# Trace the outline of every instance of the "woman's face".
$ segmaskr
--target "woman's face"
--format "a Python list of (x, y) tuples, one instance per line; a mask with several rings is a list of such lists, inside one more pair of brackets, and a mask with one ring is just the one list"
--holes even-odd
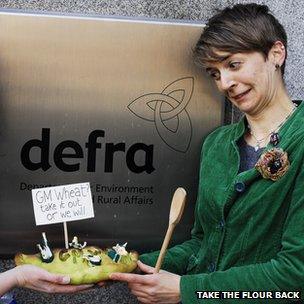
[(217, 86), (220, 91), (225, 94), (230, 101), (243, 112), (252, 115), (260, 113), (274, 98), (276, 91), (281, 80), (281, 75), (275, 68), (274, 58), (265, 58), (262, 53), (257, 52), (232, 54), (227, 52), (219, 51), (215, 53), (222, 58), (220, 61), (212, 62), (207, 62), (206, 67), (207, 73), (214, 79)]

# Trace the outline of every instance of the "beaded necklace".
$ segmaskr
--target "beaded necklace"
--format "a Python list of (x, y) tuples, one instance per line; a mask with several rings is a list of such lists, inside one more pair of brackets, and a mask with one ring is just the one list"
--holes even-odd
[(248, 122), (248, 129), (251, 136), (255, 139), (256, 143), (254, 146), (255, 151), (257, 151), (261, 148), (263, 148), (261, 146), (270, 135), (270, 139), (269, 142), (274, 146), (275, 146), (279, 143), (280, 139), (278, 132), (278, 131), (284, 124), (293, 113), (297, 107), (294, 103), (294, 106), (292, 110), (284, 119), (281, 123), (272, 130), (264, 137), (260, 139), (258, 139), (252, 131), (251, 127)]

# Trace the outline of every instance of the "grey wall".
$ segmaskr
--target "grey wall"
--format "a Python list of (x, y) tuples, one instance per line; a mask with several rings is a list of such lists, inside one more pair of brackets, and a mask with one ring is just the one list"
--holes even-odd
[[(107, 15), (134, 17), (141, 17), (167, 19), (181, 19), (205, 22), (216, 10), (235, 3), (248, 3), (253, 1), (236, 1), (228, 0), (224, 1), (194, 0), (189, 1), (167, 0), (157, 1), (145, 0), (147, 1), (113, 0), (103, 1), (99, 0), (81, 1), (82, 0), (74, 1), (69, 0), (63, 1), (49, 1), (45, 0), (37, 1), (34, 0), (30, 1), (0, 1), (0, 8), (4, 9), (14, 9), (26, 11), (36, 11), (47, 12)], [(304, 99), (304, 73), (302, 67), (304, 64), (304, 56), (301, 55), (304, 48), (303, 14), (304, 8), (302, 0), (271, 0), (266, 2), (274, 14), (281, 22), (284, 25), (289, 37), (288, 58), (285, 77), (288, 91), (293, 99)], [(84, 303), (86, 299), (90, 303), (136, 303), (135, 299), (129, 295), (127, 288), (122, 283), (114, 286), (112, 285), (106, 288), (97, 288), (82, 295), (64, 296), (49, 297), (38, 293), (17, 289), (15, 291), (18, 303), (56, 303), (60, 302), (75, 303)], [(2, 271), (9, 268), (13, 265), (11, 261), (0, 261), (0, 267)], [(264, 3), (261, 1), (255, 1), (258, 3)], [(225, 121), (229, 122), (229, 116)]]

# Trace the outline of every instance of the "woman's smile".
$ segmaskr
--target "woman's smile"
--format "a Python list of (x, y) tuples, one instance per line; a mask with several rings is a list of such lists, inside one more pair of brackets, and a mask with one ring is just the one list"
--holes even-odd
[(248, 93), (252, 90), (250, 89), (247, 90), (243, 92), (230, 97), (231, 98), (238, 102), (243, 101), (248, 95)]

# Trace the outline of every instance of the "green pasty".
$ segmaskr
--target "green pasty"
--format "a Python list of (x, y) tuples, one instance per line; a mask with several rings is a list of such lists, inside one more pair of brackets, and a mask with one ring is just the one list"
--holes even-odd
[(103, 250), (97, 247), (90, 246), (80, 249), (70, 248), (72, 249), (53, 249), (53, 260), (50, 262), (43, 262), (41, 258), (41, 254), (27, 255), (19, 253), (15, 256), (15, 261), (16, 265), (28, 264), (35, 265), (53, 273), (69, 275), (71, 279), (71, 284), (75, 285), (82, 284), (90, 284), (109, 279), (109, 275), (114, 272), (132, 272), (137, 266), (138, 254), (135, 252), (130, 252), (120, 257), (118, 261), (113, 261), (109, 255), (112, 251), (111, 249)]

